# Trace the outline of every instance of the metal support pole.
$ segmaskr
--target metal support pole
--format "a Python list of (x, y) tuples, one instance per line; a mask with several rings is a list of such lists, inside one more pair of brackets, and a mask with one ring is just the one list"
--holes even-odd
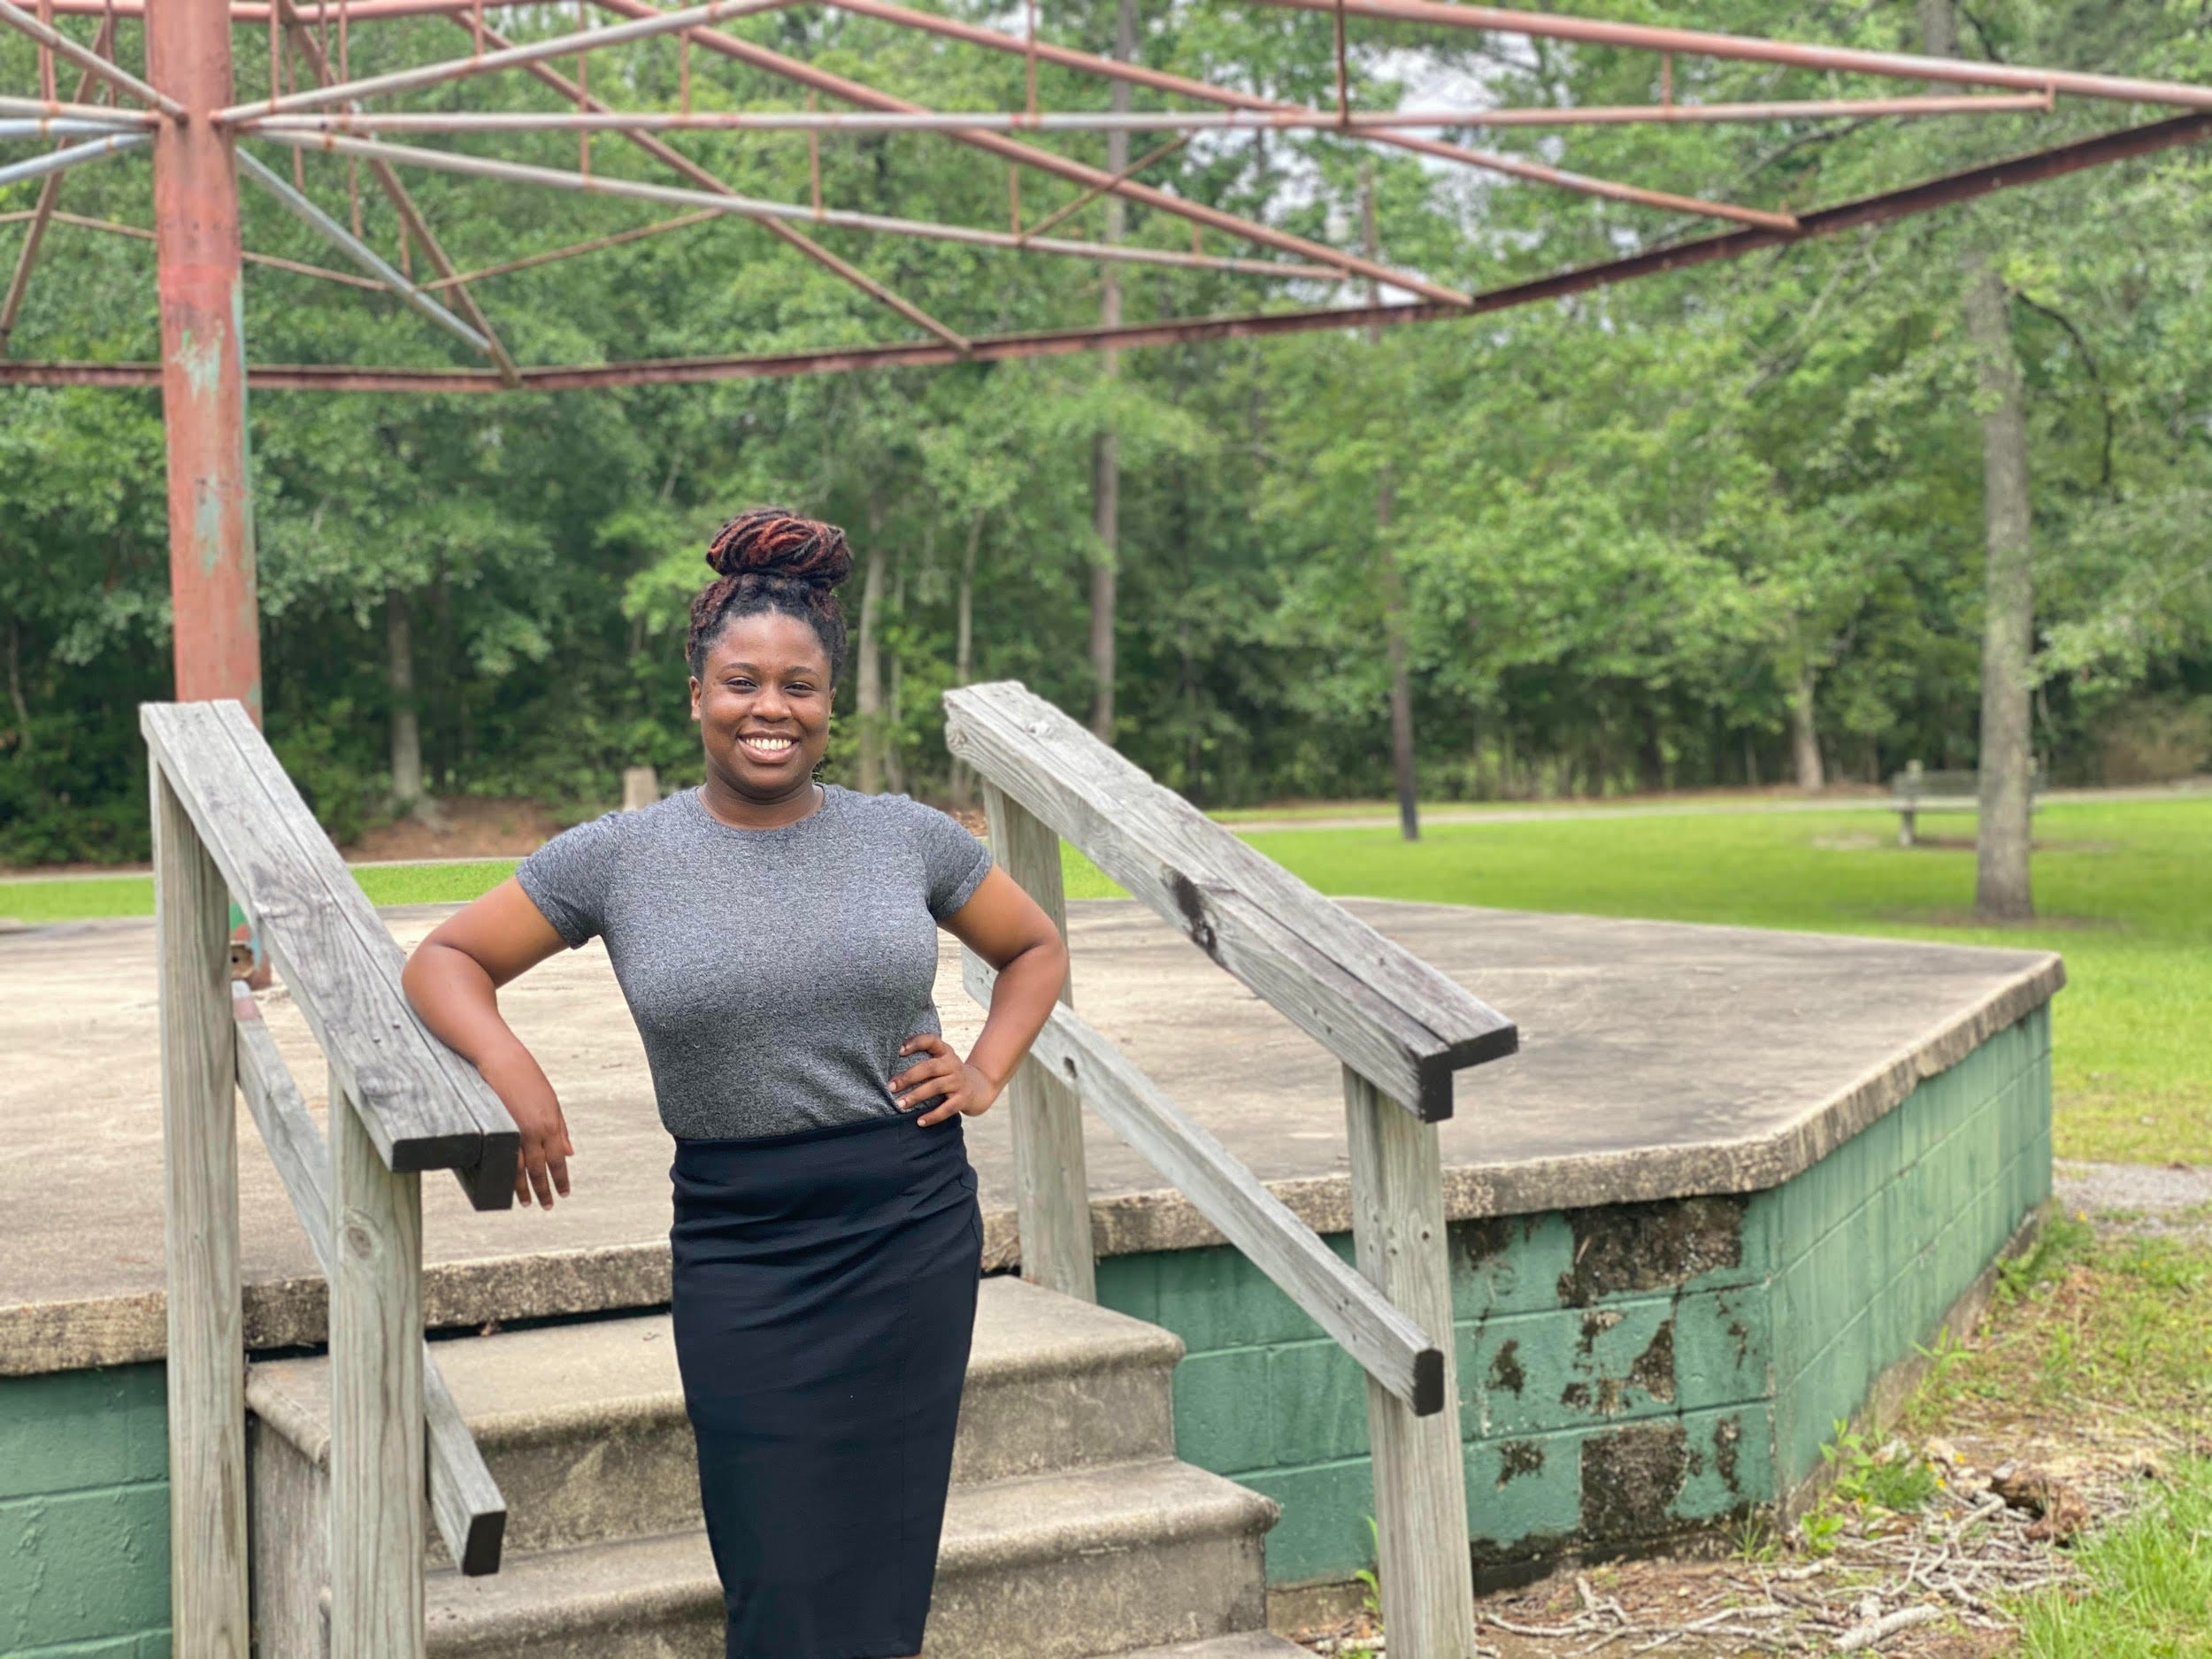
[(257, 580), (248, 462), (237, 184), (231, 141), (208, 117), (228, 103), (234, 84), (227, 0), (165, 0), (150, 10), (145, 31), (150, 73), (166, 98), (187, 108), (190, 119), (165, 124), (154, 139), (155, 204), (177, 697), (184, 701), (236, 697), (257, 723), (263, 715)]

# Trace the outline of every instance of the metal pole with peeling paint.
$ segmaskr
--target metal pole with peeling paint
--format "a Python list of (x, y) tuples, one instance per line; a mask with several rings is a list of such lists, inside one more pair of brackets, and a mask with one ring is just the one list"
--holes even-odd
[(176, 696), (181, 701), (237, 698), (258, 724), (263, 716), (257, 593), (248, 453), (238, 196), (232, 137), (208, 118), (230, 102), (234, 82), (227, 0), (167, 0), (148, 10), (146, 43), (150, 77), (157, 88), (186, 107), (188, 119), (163, 121), (154, 138), (155, 214), (168, 483)]

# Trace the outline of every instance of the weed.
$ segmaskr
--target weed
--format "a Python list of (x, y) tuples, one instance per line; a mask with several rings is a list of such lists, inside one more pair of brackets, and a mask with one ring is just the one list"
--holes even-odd
[(2070, 1264), (2087, 1252), (2095, 1240), (2093, 1227), (2085, 1221), (2058, 1212), (2047, 1222), (2028, 1250), (1998, 1263), (1998, 1294), (2007, 1301), (2016, 1302), (2061, 1278)]
[[(1379, 1630), (1381, 1626), (1382, 1608), (1378, 1571), (1373, 1569), (1362, 1569), (1355, 1573), (1355, 1579), (1363, 1586), (1363, 1609)], [(1379, 1527), (1376, 1519), (1372, 1516), (1366, 1517), (1371, 1537), (1371, 1548), (1379, 1561)]]

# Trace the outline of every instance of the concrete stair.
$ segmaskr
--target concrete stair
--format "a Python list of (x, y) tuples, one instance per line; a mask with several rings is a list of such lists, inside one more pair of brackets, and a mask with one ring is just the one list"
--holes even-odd
[[(1010, 1279), (983, 1283), (926, 1649), (933, 1659), (1255, 1659), (1301, 1651), (1266, 1632), (1263, 1538), (1278, 1514), (1271, 1501), (1174, 1459), (1171, 1378), (1182, 1345), (1171, 1333)], [(721, 1659), (721, 1596), (698, 1514), (695, 1471), (667, 1316), (656, 1315), (466, 1338), (434, 1345), (440, 1366), (509, 1504), (504, 1564), (496, 1576), (463, 1579), (429, 1530), (428, 1646), (442, 1659), (525, 1651), (549, 1659)], [(326, 1652), (328, 1366), (320, 1357), (253, 1365), (248, 1380), (255, 1624), (264, 1659)]]

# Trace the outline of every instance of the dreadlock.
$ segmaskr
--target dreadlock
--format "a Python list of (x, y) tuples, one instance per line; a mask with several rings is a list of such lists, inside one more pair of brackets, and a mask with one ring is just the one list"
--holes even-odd
[(709, 542), (705, 560), (719, 575), (695, 598), (685, 651), (694, 677), (703, 676), (708, 650), (732, 618), (770, 612), (789, 615), (809, 623), (821, 641), (829, 660), (833, 682), (842, 674), (848, 633), (833, 588), (850, 575), (855, 565), (843, 530), (772, 505), (749, 509), (724, 524)]

